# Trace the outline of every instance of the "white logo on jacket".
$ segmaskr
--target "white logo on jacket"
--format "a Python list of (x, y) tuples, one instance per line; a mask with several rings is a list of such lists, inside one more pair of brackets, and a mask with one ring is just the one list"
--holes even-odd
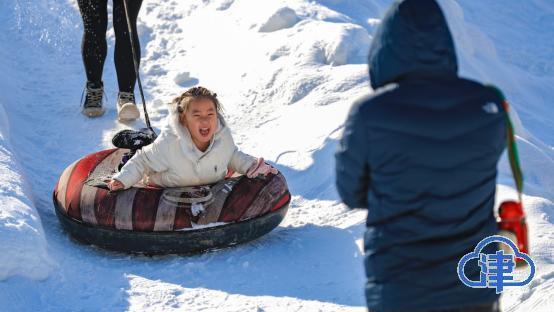
[(488, 102), (482, 107), (485, 112), (491, 114), (497, 114), (499, 111), (497, 104), (492, 102)]

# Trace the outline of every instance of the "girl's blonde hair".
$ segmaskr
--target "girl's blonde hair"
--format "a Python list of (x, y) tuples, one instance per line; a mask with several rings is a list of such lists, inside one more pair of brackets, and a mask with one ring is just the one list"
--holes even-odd
[(185, 92), (179, 96), (174, 99), (172, 103), (175, 105), (176, 112), (179, 114), (186, 112), (187, 109), (190, 103), (196, 100), (201, 99), (206, 99), (211, 100), (214, 104), (218, 115), (221, 115), (222, 111), (221, 105), (217, 97), (217, 94), (201, 86), (197, 86), (189, 89)]

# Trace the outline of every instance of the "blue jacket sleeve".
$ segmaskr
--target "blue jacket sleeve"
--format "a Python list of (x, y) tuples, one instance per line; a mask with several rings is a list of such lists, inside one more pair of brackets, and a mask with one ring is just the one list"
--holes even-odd
[(354, 105), (350, 112), (346, 121), (342, 139), (340, 140), (338, 150), (336, 154), (336, 186), (339, 194), (344, 203), (350, 208), (368, 208), (367, 197), (370, 184), (370, 169), (368, 164), (367, 145), (367, 135), (366, 128), (359, 110), (360, 105)]

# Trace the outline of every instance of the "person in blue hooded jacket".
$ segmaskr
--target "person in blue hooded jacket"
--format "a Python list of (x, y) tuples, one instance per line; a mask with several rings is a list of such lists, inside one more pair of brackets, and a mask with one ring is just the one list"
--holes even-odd
[[(493, 289), (476, 289), (465, 286), (457, 276), (457, 264), (462, 257), (473, 250), (479, 241), (498, 232), (493, 212), (498, 160), (505, 147), (506, 129), (502, 98), (494, 88), (459, 77), (456, 55), (452, 37), (441, 9), (434, 0), (405, 0), (395, 2), (386, 14), (374, 37), (369, 54), (369, 74), (374, 93), (353, 103), (336, 156), (336, 180), (338, 192), (345, 204), (351, 208), (365, 208), (368, 212), (364, 239), (367, 305), (370, 311), (498, 311), (498, 296)], [(479, 281), (479, 268), (474, 260), (465, 266), (466, 277)], [(497, 247), (490, 244), (484, 252), (493, 253)]]

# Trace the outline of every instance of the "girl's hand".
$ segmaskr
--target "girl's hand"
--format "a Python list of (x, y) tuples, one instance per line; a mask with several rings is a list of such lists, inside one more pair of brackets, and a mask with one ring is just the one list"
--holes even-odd
[(246, 175), (249, 178), (254, 178), (258, 176), (258, 175), (262, 175), (265, 176), (270, 173), (277, 174), (278, 170), (270, 165), (265, 163), (263, 158), (258, 158), (256, 162), (247, 170)]
[(123, 183), (118, 180), (114, 179), (113, 179), (109, 181), (107, 185), (110, 191), (116, 191), (124, 189), (124, 187)]

